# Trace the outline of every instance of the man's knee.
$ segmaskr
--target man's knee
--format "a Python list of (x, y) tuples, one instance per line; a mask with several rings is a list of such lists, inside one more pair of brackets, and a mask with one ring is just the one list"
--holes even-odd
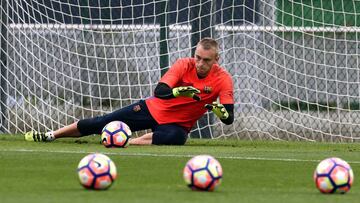
[(166, 130), (160, 130), (154, 131), (153, 136), (152, 144), (159, 145), (184, 145), (187, 139), (187, 132), (184, 130), (180, 128), (169, 128)]
[(95, 118), (84, 119), (79, 121), (77, 125), (77, 127), (82, 136), (94, 134), (100, 134), (103, 128), (107, 123), (103, 117), (93, 117)]

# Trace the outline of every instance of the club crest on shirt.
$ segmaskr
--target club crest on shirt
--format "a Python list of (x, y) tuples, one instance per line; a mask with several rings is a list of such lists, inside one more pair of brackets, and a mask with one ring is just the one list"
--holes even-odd
[(204, 93), (210, 94), (212, 91), (212, 87), (206, 86), (204, 88)]
[(136, 105), (133, 107), (133, 111), (136, 112), (140, 111), (141, 109), (140, 105)]

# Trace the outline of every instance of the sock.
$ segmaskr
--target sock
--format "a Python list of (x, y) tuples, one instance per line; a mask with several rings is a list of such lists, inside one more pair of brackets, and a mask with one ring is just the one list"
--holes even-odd
[(54, 137), (53, 131), (52, 131), (45, 133), (47, 142), (48, 141), (52, 141), (55, 140), (55, 135)]

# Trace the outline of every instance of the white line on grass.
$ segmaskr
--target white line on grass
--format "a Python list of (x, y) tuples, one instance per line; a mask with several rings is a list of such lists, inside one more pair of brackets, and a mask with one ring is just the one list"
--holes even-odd
[[(233, 156), (216, 156), (217, 159), (224, 159), (245, 160), (255, 160), (274, 161), (295, 162), (320, 162), (321, 160), (310, 159), (306, 159), (284, 158), (277, 158), (259, 157), (255, 157)], [(103, 154), (112, 155), (132, 156), (157, 157), (177, 157), (184, 158), (188, 157), (190, 158), (196, 155), (194, 154), (168, 154), (146, 153), (132, 153), (110, 152), (98, 152)], [(33, 153), (31, 152), (40, 153), (56, 153), (77, 154), (84, 154), (95, 153), (97, 152), (85, 151), (77, 151), (55, 150), (41, 150), (19, 149), (0, 149), (0, 152), (28, 152)], [(355, 164), (360, 164), (360, 161), (347, 161), (348, 163)]]

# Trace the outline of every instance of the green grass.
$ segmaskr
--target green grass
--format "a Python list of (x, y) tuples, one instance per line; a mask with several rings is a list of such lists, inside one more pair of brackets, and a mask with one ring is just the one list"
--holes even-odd
[[(358, 202), (360, 194), (360, 189), (355, 176), (355, 182), (350, 192), (344, 195), (323, 195), (315, 187), (312, 179), (312, 175), (318, 161), (328, 157), (335, 156), (345, 159), (350, 163), (356, 176), (360, 168), (360, 144), (329, 144), (323, 143), (258, 141), (216, 140), (190, 140), (186, 146), (131, 146), (125, 149), (107, 149), (100, 145), (97, 137), (90, 137), (78, 139), (64, 139), (49, 143), (34, 143), (22, 141), (22, 136), (0, 135), (0, 202), (4, 203), (35, 202), (33, 203), (52, 202), (72, 203), (81, 202), (91, 203), (120, 202), (182, 202), (252, 202), (260, 203), (297, 202), (327, 202)], [(90, 191), (81, 187), (78, 181), (76, 170), (77, 165), (81, 158), (91, 152), (99, 152), (107, 154), (116, 164), (119, 177), (108, 191)], [(224, 171), (223, 182), (214, 192), (201, 192), (191, 191), (185, 184), (182, 178), (182, 170), (189, 158), (199, 154), (210, 154), (216, 157), (222, 165)]]

